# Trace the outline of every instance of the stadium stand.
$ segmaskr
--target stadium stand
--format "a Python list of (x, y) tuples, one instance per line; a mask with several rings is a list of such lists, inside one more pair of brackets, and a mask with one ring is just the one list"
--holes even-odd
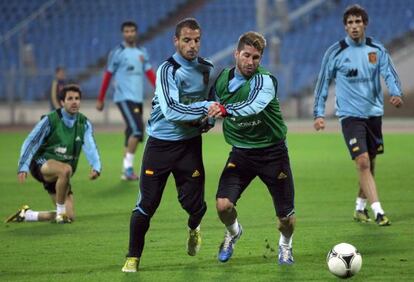
[[(188, 2), (184, 0), (162, 1), (162, 6), (158, 1), (130, 0), (113, 1), (109, 0), (89, 1), (57, 0), (55, 4), (19, 34), (0, 46), (0, 59), (0, 69), (3, 74), (12, 70), (19, 73), (19, 40), (24, 42), (33, 55), (34, 59), (33, 75), (26, 82), (27, 94), (25, 99), (35, 99), (42, 98), (44, 91), (48, 86), (50, 74), (57, 65), (63, 65), (67, 68), (69, 77), (73, 77), (106, 56), (111, 49), (120, 42), (119, 24), (127, 18), (137, 21), (141, 33), (145, 33), (151, 27), (155, 26), (179, 6)], [(355, 3), (350, 0), (329, 1), (329, 7), (325, 6), (314, 10), (306, 16), (291, 23), (289, 30), (275, 34), (281, 39), (280, 54), (280, 66), (275, 70), (281, 83), (279, 92), (282, 99), (290, 95), (301, 95), (303, 89), (313, 84), (318, 72), (323, 53), (329, 45), (343, 37), (342, 14), (346, 6)], [(250, 0), (227, 1), (211, 0), (193, 14), (200, 22), (203, 28), (203, 36), (202, 55), (208, 57), (236, 42), (239, 35), (248, 30), (256, 30), (256, 15), (255, 4)], [(400, 37), (414, 29), (414, 1), (395, 0), (391, 2), (384, 0), (362, 0), (358, 2), (368, 10), (370, 19), (368, 34), (386, 43)], [(47, 1), (43, 0), (0, 1), (0, 9), (2, 16), (0, 23), (0, 30), (2, 34), (11, 29)], [(155, 68), (173, 52), (172, 39), (173, 29), (171, 26), (143, 45), (149, 50)], [(101, 72), (82, 82), (87, 97), (95, 98), (101, 79)], [(306, 2), (302, 0), (287, 1), (289, 12), (294, 11)], [(234, 59), (230, 56), (218, 63), (218, 68), (228, 65)], [(0, 99), (6, 99), (5, 86), (0, 88)], [(269, 54), (265, 54), (264, 64), (270, 67)], [(0, 85), (5, 79), (6, 75), (0, 75)]]
[[(186, 0), (164, 1), (161, 6), (157, 1), (133, 0), (111, 1), (112, 0), (84, 1), (64, 0), (58, 1), (40, 17), (28, 25), (26, 29), (22, 30), (25, 46), (32, 46), (36, 70), (47, 70), (47, 75), (38, 72), (36, 81), (30, 81), (27, 98), (41, 98), (45, 88), (48, 84), (49, 75), (57, 65), (62, 65), (66, 67), (69, 77), (73, 77), (77, 73), (84, 69), (89, 65), (95, 63), (97, 59), (106, 54), (120, 42), (120, 24), (128, 18), (138, 23), (140, 32), (144, 32), (175, 8)], [(8, 18), (2, 18), (1, 30), (2, 34), (27, 17), (47, 1), (43, 0), (23, 1), (0, 1), (0, 9)], [(0, 63), (1, 70), (19, 69), (19, 48), (15, 48), (18, 44), (19, 38), (13, 38), (0, 47), (0, 57), (8, 58)], [(0, 95), (4, 95), (4, 89)], [(4, 20), (8, 24), (3, 24)]]
[[(284, 35), (283, 37), (281, 51), (282, 55), (282, 65), (293, 66), (292, 76), (295, 80), (290, 92), (296, 95), (302, 89), (308, 85), (312, 85), (319, 71), (321, 60), (326, 49), (337, 40), (344, 38), (344, 31), (342, 27), (342, 15), (345, 8), (355, 2), (348, 0), (345, 1), (339, 1), (337, 6), (330, 10), (329, 13), (319, 18), (311, 20), (311, 23)], [(377, 1), (359, 1), (361, 5), (366, 8), (370, 16), (370, 22), (368, 26), (367, 34), (385, 43), (389, 43), (394, 39), (404, 35), (407, 32), (414, 29), (414, 20), (413, 16), (414, 8), (414, 2), (397, 0), (391, 6), (387, 0), (379, 0)], [(306, 45), (306, 50), (302, 49)]]

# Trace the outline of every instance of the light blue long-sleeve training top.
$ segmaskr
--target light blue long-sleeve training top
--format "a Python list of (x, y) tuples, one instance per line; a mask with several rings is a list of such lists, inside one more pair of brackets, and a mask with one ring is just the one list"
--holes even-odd
[(389, 90), (390, 96), (402, 96), (401, 86), (400, 81), (390, 57), (387, 51), (382, 44), (368, 37), (361, 41), (363, 43), (357, 43), (348, 36), (346, 38), (332, 45), (325, 53), (314, 93), (315, 97), (314, 104), (314, 117), (325, 117), (325, 104), (328, 94), (329, 85), (334, 79), (336, 83), (335, 89), (336, 97), (336, 115), (341, 119), (347, 117), (354, 117), (365, 118), (383, 115), (383, 109), (384, 99), (380, 81), (380, 75), (382, 75)]
[(145, 72), (152, 68), (149, 59), (148, 51), (143, 47), (139, 46), (133, 47), (129, 47), (124, 43), (122, 43), (112, 50), (109, 56), (106, 70), (114, 75), (114, 86), (115, 90), (113, 98), (114, 102), (126, 101), (127, 100), (139, 103), (143, 103), (144, 97), (144, 82)]
[(192, 138), (201, 134), (199, 128), (190, 124), (207, 115), (208, 108), (213, 102), (207, 101), (208, 95), (208, 86), (210, 73), (213, 68), (212, 63), (199, 57), (191, 61), (185, 59), (178, 53), (176, 53), (163, 63), (157, 70), (155, 95), (152, 101), (152, 109), (147, 128), (148, 135), (162, 140), (183, 140)]

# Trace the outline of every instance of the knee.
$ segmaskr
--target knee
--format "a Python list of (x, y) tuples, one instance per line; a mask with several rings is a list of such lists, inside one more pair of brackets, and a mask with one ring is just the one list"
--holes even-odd
[(133, 214), (136, 216), (141, 216), (151, 218), (155, 212), (156, 210), (153, 205), (143, 204), (141, 203), (136, 206), (137, 207), (133, 210)]
[(72, 173), (72, 167), (70, 165), (64, 164), (61, 169), (60, 172), (60, 177), (61, 177), (69, 179), (71, 177)]
[(225, 198), (218, 198), (216, 202), (216, 208), (218, 213), (223, 213), (230, 212), (234, 207), (234, 205), (229, 199)]
[(147, 218), (151, 217), (149, 215), (145, 213), (140, 209), (135, 208), (132, 212), (132, 216), (135, 217), (140, 217)]
[(136, 130), (133, 131), (129, 134), (134, 138), (139, 139), (139, 138), (142, 134), (140, 131)]
[(363, 154), (363, 155), (357, 157), (356, 160), (357, 169), (360, 171), (370, 170), (370, 159), (368, 155), (367, 154)]
[(206, 201), (195, 201), (197, 202), (191, 201), (182, 201), (181, 199), (180, 203), (183, 209), (192, 215), (199, 214), (203, 214), (206, 212), (207, 206), (205, 202)]

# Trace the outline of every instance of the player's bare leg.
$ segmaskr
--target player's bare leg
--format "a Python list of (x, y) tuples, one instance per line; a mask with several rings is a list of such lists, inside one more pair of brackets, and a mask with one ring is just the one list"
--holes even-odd
[[(75, 219), (74, 206), (73, 194), (68, 194), (66, 197), (65, 201), (66, 213), (67, 217), (72, 221)], [(54, 194), (50, 194), (51, 199), (53, 203), (56, 203), (56, 195)], [(56, 212), (51, 212), (55, 215), (53, 216), (56, 216)], [(56, 217), (54, 217), (50, 219), (54, 219)]]
[[(358, 195), (356, 199), (356, 204), (354, 214), (354, 220), (360, 222), (366, 223), (371, 221), (370, 216), (369, 218), (368, 210), (366, 207), (367, 202), (367, 198), (365, 194), (362, 189), (360, 182), (358, 183), (359, 187)], [(375, 175), (375, 158), (370, 158), (370, 169), (373, 176)]]
[(220, 246), (219, 251), (218, 257), (219, 261), (224, 262), (228, 261), (231, 257), (233, 252), (234, 245), (242, 234), (242, 229), (241, 225), (237, 222), (237, 212), (233, 203), (229, 199), (225, 198), (218, 198), (216, 202), (216, 206), (219, 218), (226, 227), (226, 230), (223, 242)]
[(137, 137), (131, 135), (128, 139), (127, 153), (134, 154), (135, 154), (136, 151), (138, 146), (139, 140)]
[[(47, 221), (51, 221), (56, 219), (56, 211), (37, 211), (30, 209), (29, 205), (25, 205), (15, 213), (8, 217), (4, 222), (28, 222)], [(66, 196), (65, 203), (66, 211), (66, 215), (70, 221), (73, 221), (75, 216), (74, 217), (73, 200), (73, 196), (74, 195), (70, 194)], [(56, 194), (50, 194), (51, 199), (54, 205), (56, 204)]]
[(41, 168), (41, 172), (44, 178), (48, 182), (52, 182), (56, 181), (56, 193), (55, 197), (56, 209), (56, 222), (61, 223), (70, 222), (66, 214), (66, 207), (65, 203), (68, 192), (69, 186), (69, 181), (72, 174), (72, 169), (70, 165), (54, 160), (48, 160)]
[[(374, 178), (375, 175), (375, 158), (370, 158), (370, 167), (371, 173)], [(362, 189), (360, 182), (358, 183), (359, 187), (358, 196), (359, 197), (363, 199), (367, 199), (366, 195), (365, 194)]]
[(23, 205), (18, 211), (8, 217), (5, 221), (5, 223), (9, 223), (14, 222), (12, 223), (27, 222), (48, 221), (54, 220), (56, 215), (57, 214), (53, 211), (35, 211), (31, 209), (28, 205)]
[(378, 196), (375, 181), (371, 172), (370, 158), (369, 157), (368, 153), (363, 153), (355, 158), (355, 161), (358, 173), (360, 186), (363, 193), (371, 204), (377, 202), (378, 202)]
[(294, 215), (287, 217), (279, 218), (279, 224), (278, 229), (284, 237), (289, 238), (291, 238), (293, 234), (294, 230), (295, 223), (296, 221), (296, 217)]
[(390, 224), (388, 218), (384, 216), (384, 211), (381, 206), (378, 195), (376, 185), (373, 174), (371, 168), (371, 161), (368, 153), (363, 153), (355, 158), (355, 162), (357, 167), (359, 179), (360, 186), (363, 193), (367, 198), (369, 203), (371, 204), (371, 207), (375, 214), (376, 222), (381, 226), (385, 226)]
[(124, 173), (122, 177), (122, 179), (127, 180), (138, 180), (138, 176), (134, 173), (133, 166), (135, 154), (136, 151), (138, 146), (139, 140), (136, 136), (130, 135), (128, 139), (127, 145), (125, 148), (125, 153), (123, 163), (124, 169)]
[(294, 263), (292, 251), (292, 240), (296, 218), (294, 215), (292, 215), (285, 217), (279, 217), (279, 223), (278, 230), (280, 231), (279, 250), (278, 261), (279, 259), (279, 264), (285, 264), (289, 265)]
[(353, 216), (354, 220), (359, 222), (366, 223), (370, 222), (371, 220), (369, 216), (368, 211), (366, 207), (367, 202), (367, 198), (364, 193), (363, 191), (360, 183), (357, 184), (359, 184), (359, 188), (358, 195), (355, 202), (355, 208)]
[(218, 198), (216, 204), (217, 211), (220, 219), (223, 224), (225, 224), (225, 226), (229, 226), (233, 224), (237, 218), (237, 212), (235, 208), (234, 207), (233, 203), (231, 203), (229, 199), (225, 198)]

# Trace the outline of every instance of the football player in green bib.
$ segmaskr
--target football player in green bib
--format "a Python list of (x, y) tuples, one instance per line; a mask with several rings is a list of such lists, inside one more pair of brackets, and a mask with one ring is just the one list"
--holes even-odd
[(279, 222), (280, 239), (279, 244), (279, 264), (293, 264), (292, 247), (292, 238), (295, 220), (294, 199), (294, 187), (292, 173), (290, 167), (288, 152), (285, 140), (287, 129), (282, 117), (277, 96), (277, 81), (275, 77), (260, 65), (266, 42), (263, 36), (256, 32), (248, 32), (240, 36), (235, 54), (236, 66), (228, 69), (224, 69), (218, 77), (212, 89), (216, 97), (217, 103), (209, 109), (209, 117), (224, 118), (223, 129), (225, 140), (233, 147), (221, 176), (216, 197), (216, 207), (221, 221), (226, 226), (224, 239), (219, 249), (218, 260), (224, 263), (231, 258), (235, 244), (242, 234), (242, 228), (237, 219), (236, 202), (252, 180), (257, 176), (264, 182), (270, 192)]
[(100, 159), (94, 138), (92, 124), (83, 114), (79, 113), (80, 102), (82, 93), (78, 85), (66, 85), (59, 94), (61, 108), (51, 112), (40, 120), (23, 143), (18, 164), (18, 179), (21, 183), (25, 182), (29, 170), (35, 179), (42, 183), (56, 207), (56, 211), (37, 212), (32, 210), (26, 205), (6, 219), (6, 222), (41, 221), (54, 221), (58, 223), (69, 223), (74, 219), (73, 198), (70, 181), (76, 170), (81, 149), (85, 152), (87, 159), (91, 166), (90, 180), (94, 180), (100, 175), (101, 167)]

